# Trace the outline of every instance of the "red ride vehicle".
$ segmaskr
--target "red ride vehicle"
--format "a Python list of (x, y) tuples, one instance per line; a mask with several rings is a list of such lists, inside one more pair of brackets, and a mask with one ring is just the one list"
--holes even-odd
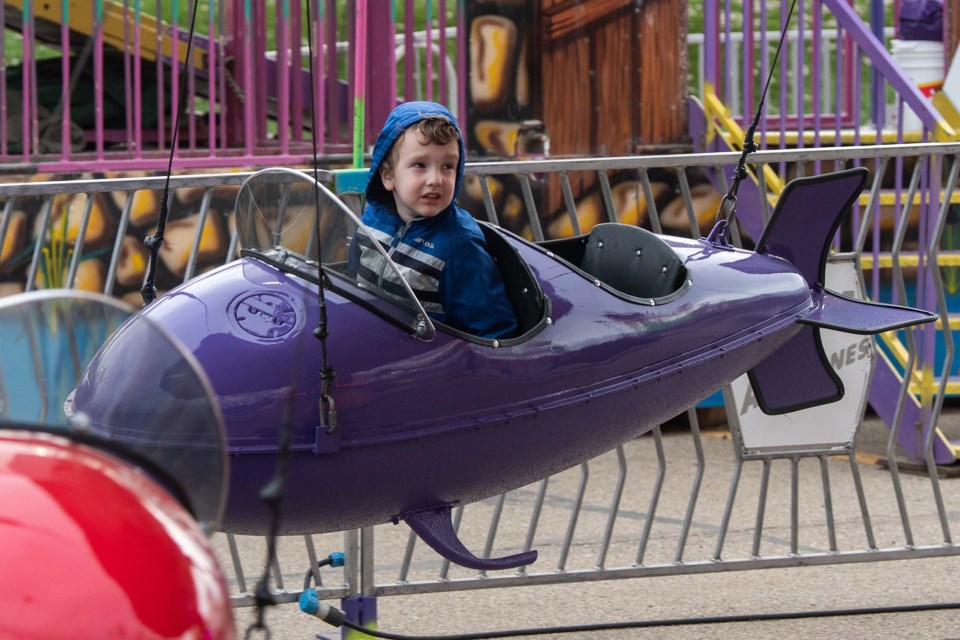
[(160, 381), (142, 394), (142, 403), (151, 410), (147, 424), (125, 424), (122, 412), (99, 407), (115, 420), (91, 428), (71, 406), (70, 393), (93, 354), (131, 313), (109, 298), (62, 292), (44, 292), (0, 300), (0, 493), (3, 497), (0, 538), (0, 638), (129, 638), (228, 639), (236, 636), (226, 582), (205, 536), (220, 520), (225, 496), (226, 460), (224, 456), (222, 417), (209, 396), (209, 386), (186, 355), (149, 322), (135, 323), (132, 329), (166, 346), (129, 365), (131, 393), (148, 380)]

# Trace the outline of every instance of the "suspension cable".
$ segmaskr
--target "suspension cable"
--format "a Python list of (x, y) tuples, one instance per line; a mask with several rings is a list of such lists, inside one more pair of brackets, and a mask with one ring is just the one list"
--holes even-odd
[[(268, 639), (271, 635), (265, 621), (265, 609), (277, 603), (269, 587), (270, 571), (276, 560), (277, 544), (287, 483), (289, 450), (294, 412), (293, 405), (295, 398), (295, 380), (291, 380), (289, 395), (281, 429), (277, 463), (274, 476), (261, 491), (260, 498), (267, 504), (271, 514), (267, 537), (267, 547), (263, 571), (256, 584), (254, 594), (256, 611), (255, 617), (246, 630), (245, 637), (250, 639), (255, 631), (261, 631)], [(318, 282), (317, 295), (319, 310), (318, 325), (313, 334), (321, 343), (321, 387), (319, 405), (321, 427), (330, 432), (337, 428), (335, 405), (330, 391), (335, 372), (328, 362), (327, 339), (329, 331), (324, 289), (327, 281), (323, 267), (322, 239), (320, 230), (321, 214), (318, 163), (319, 159), (317, 136), (319, 131), (315, 109), (311, 107), (311, 114), (315, 215), (315, 235), (317, 250)], [(313, 23), (311, 9), (312, 0), (307, 0), (306, 9), (310, 87), (310, 104), (315, 106), (314, 79)], [(325, 405), (329, 406), (329, 422), (326, 420)], [(297, 361), (294, 365), (294, 377), (299, 367)], [(297, 349), (297, 360), (302, 353), (304, 349)]]
[[(756, 110), (745, 134), (742, 151), (733, 175), (731, 184), (726, 194), (721, 198), (715, 218), (716, 222), (714, 229), (710, 232), (709, 239), (713, 244), (729, 245), (729, 228), (734, 224), (737, 214), (736, 205), (737, 195), (741, 181), (747, 177), (746, 159), (749, 154), (759, 150), (755, 140), (755, 133), (764, 109), (765, 101), (778, 61), (796, 5), (796, 0), (792, 0), (786, 21), (783, 26), (772, 63)], [(729, 207), (726, 217), (721, 217), (725, 207)]]
[[(159, 251), (162, 246), (166, 223), (169, 216), (168, 203), (173, 162), (178, 145), (181, 117), (186, 105), (187, 84), (188, 72), (191, 67), (191, 56), (195, 30), (195, 26), (199, 0), (193, 0), (186, 52), (186, 63), (184, 71), (180, 78), (179, 101), (177, 106), (174, 128), (172, 132), (171, 143), (165, 182), (161, 197), (159, 217), (156, 230), (153, 236), (147, 236), (144, 240), (144, 244), (149, 250), (150, 255), (145, 279), (141, 289), (141, 295), (145, 306), (149, 305), (156, 297), (157, 293), (155, 282)], [(172, 69), (180, 63), (176, 60), (172, 60)]]

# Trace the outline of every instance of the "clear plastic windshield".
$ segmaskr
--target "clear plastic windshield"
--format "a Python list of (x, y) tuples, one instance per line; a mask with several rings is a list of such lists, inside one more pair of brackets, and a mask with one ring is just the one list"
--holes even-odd
[[(91, 445), (102, 444), (105, 449), (139, 466), (184, 499), (200, 523), (211, 530), (218, 525), (224, 509), (227, 487), (227, 461), (223, 420), (209, 384), (191, 355), (168, 336), (161, 328), (111, 297), (61, 290), (24, 294), (0, 299), (0, 423), (57, 431)], [(136, 353), (117, 353), (111, 349), (115, 337), (123, 332), (136, 338), (120, 343), (142, 345)]]
[(242, 186), (236, 200), (236, 220), (240, 249), (253, 250), (274, 260), (283, 262), (289, 269), (313, 280), (317, 278), (316, 265), (321, 262), (326, 272), (348, 281), (361, 290), (361, 294), (401, 307), (409, 314), (409, 324), (421, 338), (428, 339), (435, 335), (435, 330), (423, 307), (376, 236), (362, 224), (356, 214), (324, 186), (305, 173), (289, 169), (273, 168), (254, 173)]

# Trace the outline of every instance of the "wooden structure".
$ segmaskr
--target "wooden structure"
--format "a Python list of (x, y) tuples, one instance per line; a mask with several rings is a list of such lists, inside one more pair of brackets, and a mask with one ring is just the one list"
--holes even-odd
[[(470, 47), (470, 71), (467, 117), (468, 148), (475, 154), (499, 157), (535, 157), (544, 151), (544, 144), (535, 144), (538, 133), (548, 141), (550, 157), (586, 157), (623, 156), (687, 148), (687, 1), (683, 0), (497, 0), (467, 5)], [(540, 200), (548, 237), (568, 235), (573, 229), (550, 219), (564, 209), (562, 189), (555, 176), (543, 182)], [(571, 179), (571, 192), (579, 208), (594, 209), (584, 214), (587, 226), (603, 217), (596, 176), (583, 174)], [(623, 221), (642, 224), (646, 208), (636, 175), (617, 188), (624, 176), (612, 176), (615, 197), (632, 213)], [(496, 204), (507, 226), (520, 217), (523, 198), (516, 186), (505, 180), (490, 187), (501, 195)]]
[(633, 155), (653, 146), (683, 142), (687, 135), (686, 108), (686, 24), (687, 2), (683, 0), (542, 0), (542, 93), (544, 122), (551, 139), (551, 152), (556, 155)]

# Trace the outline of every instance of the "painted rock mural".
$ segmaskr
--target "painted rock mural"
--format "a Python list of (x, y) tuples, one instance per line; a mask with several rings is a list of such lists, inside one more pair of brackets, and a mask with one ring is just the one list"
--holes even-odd
[[(89, 198), (84, 194), (60, 194), (47, 199), (19, 197), (10, 202), (0, 202), (9, 213), (6, 219), (0, 218), (0, 296), (36, 289), (68, 287), (111, 294), (136, 306), (142, 304), (140, 292), (149, 256), (142, 239), (155, 233), (160, 207), (160, 191), (142, 190), (128, 195), (122, 192), (96, 194)], [(205, 207), (203, 188), (171, 190), (164, 244), (159, 253), (157, 287), (161, 292), (171, 288), (191, 276), (224, 263), (229, 245), (236, 188), (221, 187), (211, 191)], [(39, 175), (31, 178), (36, 181), (63, 180), (94, 180), (100, 178), (143, 177), (139, 174), (124, 173), (107, 175), (91, 174), (68, 176)], [(195, 270), (188, 274), (188, 265), (196, 244)]]

